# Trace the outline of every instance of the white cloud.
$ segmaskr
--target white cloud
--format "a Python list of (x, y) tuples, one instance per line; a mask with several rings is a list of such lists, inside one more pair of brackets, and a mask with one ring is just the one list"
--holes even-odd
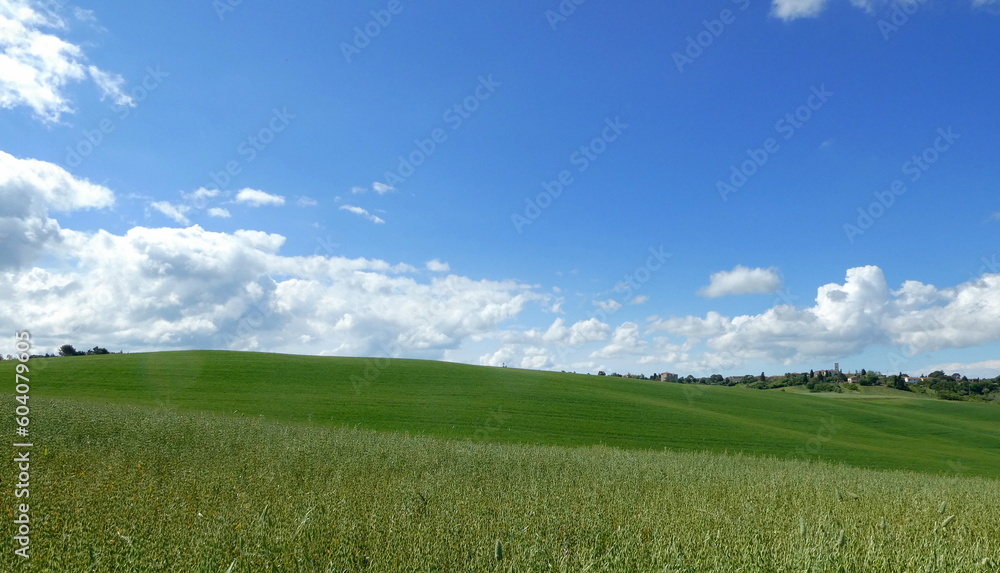
[(647, 342), (641, 338), (639, 326), (633, 322), (624, 322), (615, 331), (609, 344), (591, 354), (591, 357), (596, 358), (614, 359), (643, 353), (647, 346)]
[(77, 19), (81, 21), (92, 22), (96, 21), (96, 17), (93, 10), (84, 9), (79, 7), (74, 7), (74, 15)]
[(190, 193), (182, 193), (182, 196), (187, 200), (193, 203), (205, 202), (205, 200), (219, 196), (220, 192), (218, 189), (212, 189), (201, 187)]
[[(818, 17), (831, 0), (772, 0), (772, 15), (787, 21), (801, 18)], [(884, 8), (895, 7), (900, 5), (907, 6), (906, 10), (912, 10), (926, 4), (927, 0), (850, 0), (851, 4), (866, 11), (870, 14), (874, 14), (877, 8)], [(972, 0), (973, 7), (984, 7), (996, 5), (1000, 5), (1000, 0)]]
[(898, 291), (890, 291), (880, 267), (869, 266), (848, 269), (844, 284), (828, 284), (818, 288), (814, 305), (805, 309), (783, 304), (775, 306), (761, 314), (729, 317), (710, 311), (705, 317), (677, 317), (657, 321), (650, 330), (662, 330), (705, 346), (708, 351), (699, 358), (693, 358), (685, 365), (691, 369), (706, 370), (709, 365), (737, 366), (748, 360), (762, 360), (781, 363), (833, 359), (857, 354), (878, 346), (903, 346), (910, 355), (952, 348), (968, 348), (1000, 340), (1000, 274), (985, 274), (980, 278), (951, 288), (941, 289), (915, 281), (906, 281)]
[(256, 207), (268, 205), (280, 206), (285, 204), (285, 198), (282, 196), (271, 194), (259, 190), (248, 188), (244, 188), (237, 193), (235, 199), (237, 203), (247, 204)]
[(231, 216), (230, 212), (226, 208), (213, 207), (208, 209), (208, 214), (213, 217), (222, 218), (230, 218)]
[(318, 202), (310, 197), (306, 196), (299, 196), (296, 202), (297, 206), (302, 207), (309, 207), (318, 205)]
[[(132, 228), (124, 235), (64, 231), (63, 249), (74, 264), (56, 269), (28, 269), (0, 274), (0, 295), (8, 304), (0, 306), (0, 324), (29, 324), (38, 331), (37, 344), (53, 348), (67, 342), (86, 341), (130, 349), (223, 348), (353, 355), (400, 355), (439, 358), (445, 349), (459, 348), (468, 339), (495, 331), (499, 325), (518, 316), (529, 302), (542, 300), (529, 286), (512, 281), (475, 280), (453, 275), (419, 283), (415, 267), (376, 260), (316, 256), (292, 257), (278, 254), (285, 237), (256, 231), (210, 232), (194, 225), (187, 228)], [(545, 353), (532, 351), (528, 363), (542, 364)]]
[(612, 312), (616, 311), (622, 307), (621, 303), (613, 299), (608, 299), (606, 300), (601, 300), (593, 301), (593, 304), (601, 310), (607, 312)]
[(151, 203), (149, 206), (180, 224), (185, 225), (191, 224), (189, 220), (186, 216), (186, 213), (191, 209), (186, 205), (175, 205), (165, 201), (157, 201)]
[(101, 92), (101, 100), (107, 98), (113, 101), (117, 106), (134, 106), (135, 103), (132, 97), (123, 91), (123, 87), (125, 82), (123, 77), (117, 74), (108, 73), (90, 64), (87, 69), (91, 77)]
[(351, 205), (341, 205), (340, 210), (347, 211), (364, 217), (375, 224), (382, 224), (386, 222), (383, 219), (370, 213), (366, 210), (360, 207)]
[(970, 379), (979, 378), (994, 378), (1000, 375), (1000, 360), (989, 360), (985, 361), (970, 363), (951, 363), (937, 364), (925, 367), (919, 371), (906, 372), (912, 376), (930, 373), (939, 370), (943, 371), (947, 374), (960, 373)]
[(591, 342), (602, 341), (608, 338), (610, 331), (609, 325), (595, 318), (579, 321), (567, 327), (563, 318), (557, 318), (546, 331), (531, 330), (525, 333), (527, 339), (537, 343), (542, 342), (550, 344), (577, 346)]
[(394, 191), (394, 187), (387, 184), (376, 181), (372, 183), (372, 188), (377, 194), (382, 195)]
[(638, 305), (643, 304), (649, 300), (649, 297), (646, 295), (638, 295), (631, 299), (629, 302), (630, 305)]
[(813, 17), (818, 16), (829, 0), (773, 0), (772, 7), (772, 14), (777, 17), (786, 20), (791, 20), (804, 17)]
[(425, 267), (429, 270), (433, 272), (442, 272), (442, 273), (450, 271), (450, 265), (437, 259), (432, 260), (427, 262)]
[(50, 211), (68, 212), (83, 209), (111, 207), (114, 203), (114, 194), (107, 188), (75, 177), (58, 165), (33, 159), (20, 159), (0, 150), (0, 236), (3, 240), (3, 247), (0, 251), (0, 268), (18, 267), (36, 259), (52, 246), (62, 242), (62, 231), (57, 221), (49, 216)]
[(29, 0), (0, 0), (0, 108), (11, 109), (26, 105), (42, 122), (53, 123), (60, 121), (62, 115), (73, 111), (69, 98), (65, 93), (66, 86), (72, 82), (84, 81), (89, 75), (101, 91), (102, 95), (121, 105), (134, 105), (132, 99), (122, 91), (123, 79), (116, 74), (106, 72), (95, 66), (85, 64), (86, 56), (81, 48), (59, 37), (56, 33), (69, 30), (66, 21), (46, 3)]
[(728, 295), (773, 293), (781, 289), (781, 281), (774, 268), (750, 268), (738, 265), (731, 271), (722, 271), (711, 274), (710, 284), (698, 290), (699, 295), (710, 298), (716, 298)]
[[(383, 195), (395, 191), (395, 188), (385, 183), (376, 181), (371, 184), (371, 190), (380, 195)], [(351, 194), (364, 194), (369, 190), (367, 187), (355, 186), (351, 188)]]

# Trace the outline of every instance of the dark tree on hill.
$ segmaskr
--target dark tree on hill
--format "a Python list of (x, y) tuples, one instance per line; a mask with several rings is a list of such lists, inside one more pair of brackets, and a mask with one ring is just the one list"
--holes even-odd
[(65, 344), (59, 348), (59, 356), (75, 356), (79, 354), (77, 350), (73, 346), (69, 344)]
[(109, 354), (109, 351), (105, 348), (95, 346), (94, 348), (87, 351), (86, 354), (88, 355), (92, 355)]
[(764, 372), (762, 372), (759, 377), (760, 381), (766, 381), (766, 377)]
[(904, 378), (900, 376), (894, 376), (892, 382), (892, 387), (898, 390), (911, 391), (906, 382)]

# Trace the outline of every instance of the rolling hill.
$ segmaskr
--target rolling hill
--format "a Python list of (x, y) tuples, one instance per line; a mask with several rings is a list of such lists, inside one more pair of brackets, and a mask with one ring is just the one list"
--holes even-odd
[[(181, 351), (30, 360), (33, 396), (161, 407), (172, 410), (212, 412), (235, 416), (263, 416), (277, 421), (360, 428), (490, 442), (572, 446), (602, 445), (626, 449), (726, 452), (791, 459), (821, 460), (861, 467), (992, 477), (1000, 474), (1000, 408), (993, 404), (938, 401), (910, 397), (901, 391), (892, 400), (883, 395), (839, 400), (804, 394), (679, 384), (413, 360), (321, 357), (217, 351)], [(14, 369), (12, 363), (2, 362), (0, 371)]]

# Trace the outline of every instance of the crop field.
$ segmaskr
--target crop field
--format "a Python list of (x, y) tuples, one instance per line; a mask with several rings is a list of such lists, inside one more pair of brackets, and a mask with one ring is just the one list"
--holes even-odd
[[(1000, 491), (996, 405), (910, 399), (841, 400), (791, 393), (651, 383), (414, 361), (372, 361), (254, 354), (185, 352), (32, 360), (32, 559), (14, 557), (12, 541), (0, 556), (1, 571), (743, 571), (1000, 571)], [(10, 464), (0, 478), (6, 531), (13, 531), (14, 499)], [(14, 404), (13, 395), (0, 393), (0, 402)]]

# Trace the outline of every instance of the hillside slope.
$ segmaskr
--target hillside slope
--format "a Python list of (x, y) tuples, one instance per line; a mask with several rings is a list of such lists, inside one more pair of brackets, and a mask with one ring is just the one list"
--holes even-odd
[[(672, 449), (682, 451), (725, 451), (803, 459), (818, 459), (865, 467), (996, 477), (1000, 472), (1000, 409), (996, 405), (913, 399), (885, 400), (829, 400), (807, 395), (721, 387), (699, 386), (411, 360), (340, 358), (215, 351), (183, 351), (31, 360), (32, 396), (67, 397), (243, 415), (338, 426), (345, 425), (484, 441), (562, 445), (600, 444), (631, 449)], [(12, 370), (14, 364), (3, 362), (0, 372)]]

